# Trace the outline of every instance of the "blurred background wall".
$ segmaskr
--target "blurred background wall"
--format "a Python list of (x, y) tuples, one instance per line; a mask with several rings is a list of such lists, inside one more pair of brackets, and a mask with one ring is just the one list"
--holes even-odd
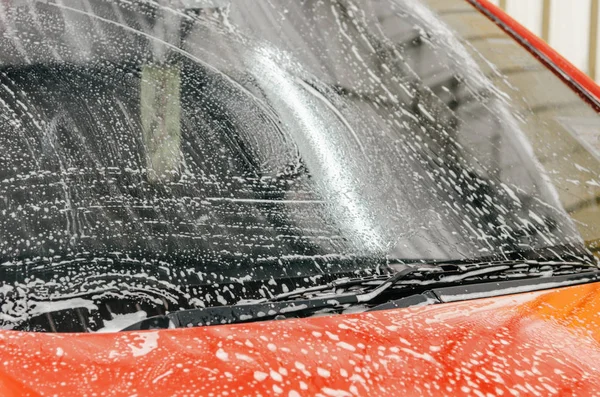
[(502, 8), (514, 18), (530, 30), (545, 40), (555, 49), (571, 62), (598, 82), (600, 82), (600, 64), (598, 44), (599, 0), (493, 0), (492, 2)]

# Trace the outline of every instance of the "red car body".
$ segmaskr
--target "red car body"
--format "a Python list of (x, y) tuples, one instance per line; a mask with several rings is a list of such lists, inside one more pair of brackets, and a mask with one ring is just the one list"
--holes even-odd
[(45, 334), (14, 332), (0, 332), (0, 384), (3, 396), (217, 396), (247, 395), (252, 396), (401, 396), (446, 395), (503, 396), (597, 395), (600, 390), (600, 283), (439, 305), (356, 314), (222, 326), (112, 334)]
[[(0, 396), (236, 396), (240, 395), (325, 396), (397, 396), (452, 395), (493, 396), (600, 395), (600, 282), (583, 285), (437, 305), (383, 311), (233, 325), (110, 334), (58, 334), (0, 331)], [(594, 107), (600, 102), (600, 88), (543, 42), (486, 0), (469, 0), (474, 6), (491, 18), (541, 60)]]

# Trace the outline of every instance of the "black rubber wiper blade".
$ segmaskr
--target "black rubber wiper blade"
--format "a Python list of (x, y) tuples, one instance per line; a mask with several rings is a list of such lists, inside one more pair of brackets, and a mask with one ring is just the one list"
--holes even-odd
[(391, 268), (403, 267), (390, 276), (389, 274), (381, 276), (357, 278), (344, 278), (325, 284), (279, 294), (267, 300), (271, 302), (278, 301), (288, 301), (295, 298), (309, 298), (316, 295), (323, 295), (325, 291), (330, 291), (331, 296), (337, 294), (336, 290), (352, 287), (361, 287), (368, 292), (358, 292), (356, 296), (360, 296), (361, 302), (369, 301), (374, 299), (389, 288), (402, 280), (410, 280), (408, 276), (415, 274), (414, 281), (418, 283), (437, 283), (436, 276), (443, 277), (446, 282), (456, 282), (464, 279), (495, 274), (518, 268), (528, 269), (541, 264), (532, 262), (518, 261), (493, 261), (471, 260), (456, 260), (441, 262), (406, 262), (400, 261), (390, 264)]
[[(343, 309), (351, 305), (375, 303), (380, 296), (398, 286), (407, 287), (414, 284), (429, 288), (459, 284), (466, 279), (483, 281), (486, 277), (516, 271), (519, 278), (523, 279), (533, 276), (540, 278), (553, 276), (556, 267), (577, 265), (571, 262), (507, 261), (492, 262), (463, 261), (449, 263), (409, 265), (387, 277), (347, 279), (315, 287), (278, 295), (270, 299), (253, 303), (228, 306), (219, 306), (178, 311), (164, 315), (149, 318), (123, 329), (123, 331), (163, 328), (171, 328), (240, 323), (292, 317), (302, 317), (311, 315), (321, 311), (333, 311)], [(409, 287), (405, 292), (394, 290), (392, 295), (397, 299), (413, 294)], [(336, 289), (354, 286), (364, 287), (358, 290), (339, 293)], [(539, 273), (528, 273), (536, 269)]]
[(322, 310), (333, 309), (341, 309), (354, 304), (366, 303), (375, 299), (389, 288), (402, 279), (420, 270), (417, 268), (407, 267), (385, 279), (380, 285), (366, 292), (334, 294), (308, 299), (297, 299), (289, 301), (277, 300), (271, 300), (249, 304), (226, 306), (219, 306), (178, 311), (164, 315), (151, 317), (127, 327), (123, 331), (172, 328), (241, 323), (291, 317), (306, 316)]
[[(308, 316), (320, 311), (344, 309), (349, 306), (359, 304), (366, 304), (375, 300), (382, 294), (401, 281), (410, 278), (414, 273), (443, 272), (442, 268), (435, 266), (427, 268), (406, 265), (403, 269), (386, 277), (346, 279), (313, 288), (303, 290), (298, 293), (281, 294), (267, 300), (253, 303), (182, 310), (159, 316), (155, 316), (141, 321), (125, 328), (121, 331), (188, 327), (229, 324)], [(334, 288), (341, 287), (353, 286), (360, 285), (367, 288), (354, 292), (337, 293)], [(326, 293), (303, 299), (304, 294), (319, 293), (330, 289), (334, 290), (330, 293)], [(373, 288), (373, 282), (380, 282)]]

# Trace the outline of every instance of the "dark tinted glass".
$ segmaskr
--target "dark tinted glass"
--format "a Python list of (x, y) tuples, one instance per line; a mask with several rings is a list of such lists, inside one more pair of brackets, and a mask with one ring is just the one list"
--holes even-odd
[[(487, 257), (502, 259), (519, 251), (530, 257), (568, 256), (585, 260), (587, 254), (580, 237), (535, 158), (508, 96), (493, 84), (449, 30), (421, 3), (384, 1), (297, 1), (287, 4), (250, 0), (170, 4), (96, 1), (16, 2), (2, 8), (0, 51), (0, 202), (1, 294), (12, 302), (2, 310), (6, 327), (51, 310), (85, 308), (84, 317), (105, 301), (172, 307), (223, 304), (263, 296), (286, 289), (283, 279), (310, 286), (341, 274), (379, 272), (386, 259), (447, 260)], [(101, 321), (82, 319), (93, 329)]]

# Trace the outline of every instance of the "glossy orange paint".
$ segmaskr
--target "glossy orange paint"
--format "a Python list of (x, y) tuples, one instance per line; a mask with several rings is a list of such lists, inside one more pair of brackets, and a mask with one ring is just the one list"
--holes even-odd
[(313, 395), (332, 396), (493, 395), (600, 395), (600, 283), (486, 299), (378, 312), (224, 326), (111, 334), (42, 334), (0, 331), (0, 396), (205, 396), (272, 395), (295, 396)]

